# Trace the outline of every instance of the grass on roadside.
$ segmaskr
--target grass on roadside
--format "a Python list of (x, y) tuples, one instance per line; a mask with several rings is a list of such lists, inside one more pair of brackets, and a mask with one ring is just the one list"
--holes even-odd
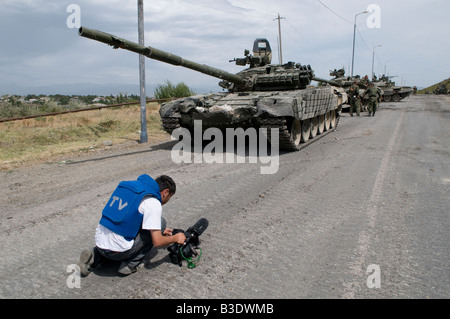
[[(23, 165), (51, 161), (56, 156), (73, 152), (86, 151), (93, 148), (104, 147), (105, 141), (111, 141), (114, 145), (130, 141), (140, 141), (140, 106), (136, 105), (74, 113), (9, 122), (0, 123), (0, 170), (7, 170)], [(158, 103), (147, 103), (147, 128), (150, 143), (168, 139), (168, 134), (161, 129), (161, 122)]]

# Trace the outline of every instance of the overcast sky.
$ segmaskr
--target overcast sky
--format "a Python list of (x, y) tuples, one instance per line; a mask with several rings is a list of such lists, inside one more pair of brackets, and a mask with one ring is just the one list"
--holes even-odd
[[(349, 75), (351, 68), (354, 15), (366, 10), (370, 4), (375, 4), (381, 9), (380, 20), (374, 20), (374, 14), (362, 14), (357, 17), (355, 64), (355, 74), (371, 74), (374, 46), (382, 45), (375, 49), (375, 72), (378, 76), (386, 71), (400, 85), (427, 87), (450, 77), (449, 0), (277, 0), (144, 0), (145, 44), (179, 55), (187, 59), (235, 73), (243, 69), (227, 61), (236, 57), (242, 57), (245, 49), (252, 49), (254, 38), (265, 37), (270, 41), (274, 53), (273, 62), (278, 62), (278, 32), (277, 13), (282, 17), (281, 23), (283, 62), (291, 61), (311, 65), (318, 77), (330, 79), (329, 70), (344, 67)], [(73, 11), (67, 12), (69, 4), (76, 4), (80, 9), (81, 26), (101, 30), (137, 42), (137, 0), (0, 0), (0, 94), (116, 94), (120, 93), (139, 94), (138, 55), (127, 51), (114, 50), (110, 46), (78, 36), (77, 28), (70, 28), (66, 21)], [(146, 59), (146, 78), (147, 96), (153, 96), (153, 87), (168, 80), (174, 83), (184, 82), (198, 93), (220, 91), (219, 80), (196, 72)], [(367, 24), (367, 20), (380, 24), (380, 29)]]

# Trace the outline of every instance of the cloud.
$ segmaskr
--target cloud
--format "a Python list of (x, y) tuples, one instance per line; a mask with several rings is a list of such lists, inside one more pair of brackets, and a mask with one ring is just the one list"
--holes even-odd
[[(258, 37), (268, 37), (274, 52), (273, 62), (277, 62), (278, 25), (276, 18), (280, 13), (284, 62), (293, 61), (311, 65), (317, 76), (328, 78), (329, 70), (344, 66), (349, 74), (352, 53), (353, 23), (355, 14), (364, 11), (371, 2), (381, 7), (381, 29), (370, 29), (366, 23), (367, 15), (358, 16), (355, 58), (355, 74), (371, 74), (373, 47), (382, 44), (375, 51), (375, 72), (379, 74), (385, 70), (392, 75), (398, 75), (397, 82), (402, 81), (407, 85), (428, 86), (449, 77), (448, 53), (450, 49), (448, 38), (449, 21), (446, 15), (450, 8), (449, 0), (382, 0), (365, 2), (360, 0), (278, 0), (153, 0), (144, 2), (145, 18), (145, 43), (193, 61), (210, 65), (234, 73), (243, 69), (227, 61), (242, 56), (244, 49), (251, 49), (253, 40)], [(43, 93), (26, 91), (38, 88), (48, 91), (66, 86), (83, 90), (80, 85), (85, 83), (86, 91), (101, 85), (118, 88), (135, 86), (138, 93), (138, 56), (122, 50), (113, 50), (106, 45), (80, 37), (75, 29), (69, 29), (66, 24), (68, 4), (76, 3), (81, 9), (81, 25), (100, 30), (137, 42), (137, 9), (135, 0), (8, 0), (0, 2), (0, 20), (2, 49), (0, 53), (0, 93)], [(152, 87), (165, 81), (183, 82), (202, 91), (220, 90), (217, 79), (192, 71), (146, 59), (147, 86)]]

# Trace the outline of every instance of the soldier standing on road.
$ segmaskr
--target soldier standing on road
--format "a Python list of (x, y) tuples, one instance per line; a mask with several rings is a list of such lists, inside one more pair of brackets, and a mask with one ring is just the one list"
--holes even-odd
[(150, 176), (143, 174), (134, 181), (122, 181), (118, 186), (103, 210), (101, 218), (96, 230), (95, 239), (96, 247), (83, 250), (78, 263), (81, 275), (86, 276), (106, 259), (118, 261), (122, 261), (119, 270), (119, 274), (126, 275), (133, 273), (153, 246), (158, 247), (168, 246), (173, 243), (183, 244), (186, 238), (183, 232), (172, 235), (172, 229), (165, 228), (165, 221), (162, 217), (162, 205), (166, 204), (175, 193), (176, 189), (176, 184), (170, 177), (163, 175), (153, 180)]
[(354, 82), (354, 83), (350, 88), (348, 92), (349, 96), (350, 104), (350, 108), (349, 112), (351, 117), (353, 117), (353, 113), (356, 109), (357, 116), (360, 116), (360, 104), (359, 87), (357, 83), (359, 82), (355, 81)]
[(364, 98), (367, 94), (369, 98), (368, 111), (369, 109), (369, 117), (374, 116), (376, 112), (378, 104), (379, 99), (381, 99), (381, 95), (380, 91), (376, 88), (375, 88), (373, 83), (370, 83), (368, 89), (364, 92), (363, 97)]

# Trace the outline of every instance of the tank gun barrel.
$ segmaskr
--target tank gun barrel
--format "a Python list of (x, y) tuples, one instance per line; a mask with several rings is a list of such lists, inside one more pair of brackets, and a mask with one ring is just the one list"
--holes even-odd
[(330, 80), (328, 80), (320, 78), (314, 76), (311, 80), (315, 80), (314, 81), (327, 83), (333, 86), (343, 87), (343, 85), (337, 82)]
[(179, 56), (148, 46), (144, 46), (134, 42), (123, 39), (111, 34), (96, 30), (84, 27), (79, 27), (79, 35), (84, 37), (111, 45), (115, 49), (119, 48), (141, 54), (149, 58), (177, 66), (181, 66), (187, 68), (218, 78), (240, 85), (244, 83), (244, 79), (238, 76), (219, 69), (202, 64), (197, 63), (184, 59)]

